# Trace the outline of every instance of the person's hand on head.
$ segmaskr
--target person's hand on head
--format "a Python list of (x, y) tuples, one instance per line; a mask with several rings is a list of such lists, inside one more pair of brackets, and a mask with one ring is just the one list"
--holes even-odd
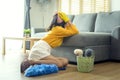
[(72, 24), (71, 20), (70, 22), (69, 20), (66, 24), (66, 26), (71, 26)]
[(57, 13), (60, 18), (66, 23), (69, 21), (70, 21), (67, 15), (63, 12), (58, 11)]

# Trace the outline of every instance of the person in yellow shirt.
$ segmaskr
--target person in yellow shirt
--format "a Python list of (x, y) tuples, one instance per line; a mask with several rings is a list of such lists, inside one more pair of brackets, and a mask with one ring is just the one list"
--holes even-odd
[(56, 64), (59, 68), (62, 67), (67, 66), (68, 62), (68, 59), (66, 58), (60, 57), (56, 57), (52, 55), (51, 54), (51, 49), (54, 48), (55, 48), (61, 45), (63, 41), (64, 38), (70, 36), (74, 35), (79, 33), (75, 25), (71, 23), (67, 15), (63, 12), (60, 12), (60, 11), (56, 13), (53, 17), (53, 19), (48, 29), (48, 34), (46, 35), (33, 45), (32, 49), (31, 49), (29, 54), (28, 59), (24, 60), (21, 64), (21, 72), (24, 72), (30, 65), (39, 64)]

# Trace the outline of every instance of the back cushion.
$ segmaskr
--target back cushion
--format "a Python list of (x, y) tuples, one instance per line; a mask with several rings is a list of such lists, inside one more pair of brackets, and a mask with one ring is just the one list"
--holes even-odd
[(73, 20), (73, 24), (75, 24), (80, 32), (93, 32), (94, 30), (95, 23), (96, 17), (96, 13), (91, 13), (87, 14), (75, 15), (74, 19)]
[(75, 15), (68, 15), (69, 18), (71, 22), (73, 22), (74, 16)]
[(113, 29), (115, 27), (119, 25), (120, 25), (120, 11), (116, 11), (112, 12), (102, 12), (98, 13), (96, 20), (95, 27), (95, 32), (104, 32), (111, 33), (111, 32)]

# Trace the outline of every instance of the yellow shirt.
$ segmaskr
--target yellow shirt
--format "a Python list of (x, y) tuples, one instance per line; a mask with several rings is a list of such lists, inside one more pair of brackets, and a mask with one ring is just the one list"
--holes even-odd
[(75, 25), (71, 24), (72, 25), (67, 26), (69, 25), (65, 26), (65, 28), (63, 28), (60, 26), (53, 27), (48, 33), (46, 36), (41, 39), (45, 41), (53, 48), (57, 47), (61, 45), (63, 41), (63, 38), (66, 37), (74, 35), (79, 33)]

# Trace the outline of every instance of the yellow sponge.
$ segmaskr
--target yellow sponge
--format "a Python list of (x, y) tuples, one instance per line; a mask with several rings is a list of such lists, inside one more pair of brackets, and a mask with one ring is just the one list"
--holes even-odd
[(61, 19), (65, 22), (68, 22), (69, 20), (68, 16), (63, 12), (60, 12), (59, 10), (58, 14)]

